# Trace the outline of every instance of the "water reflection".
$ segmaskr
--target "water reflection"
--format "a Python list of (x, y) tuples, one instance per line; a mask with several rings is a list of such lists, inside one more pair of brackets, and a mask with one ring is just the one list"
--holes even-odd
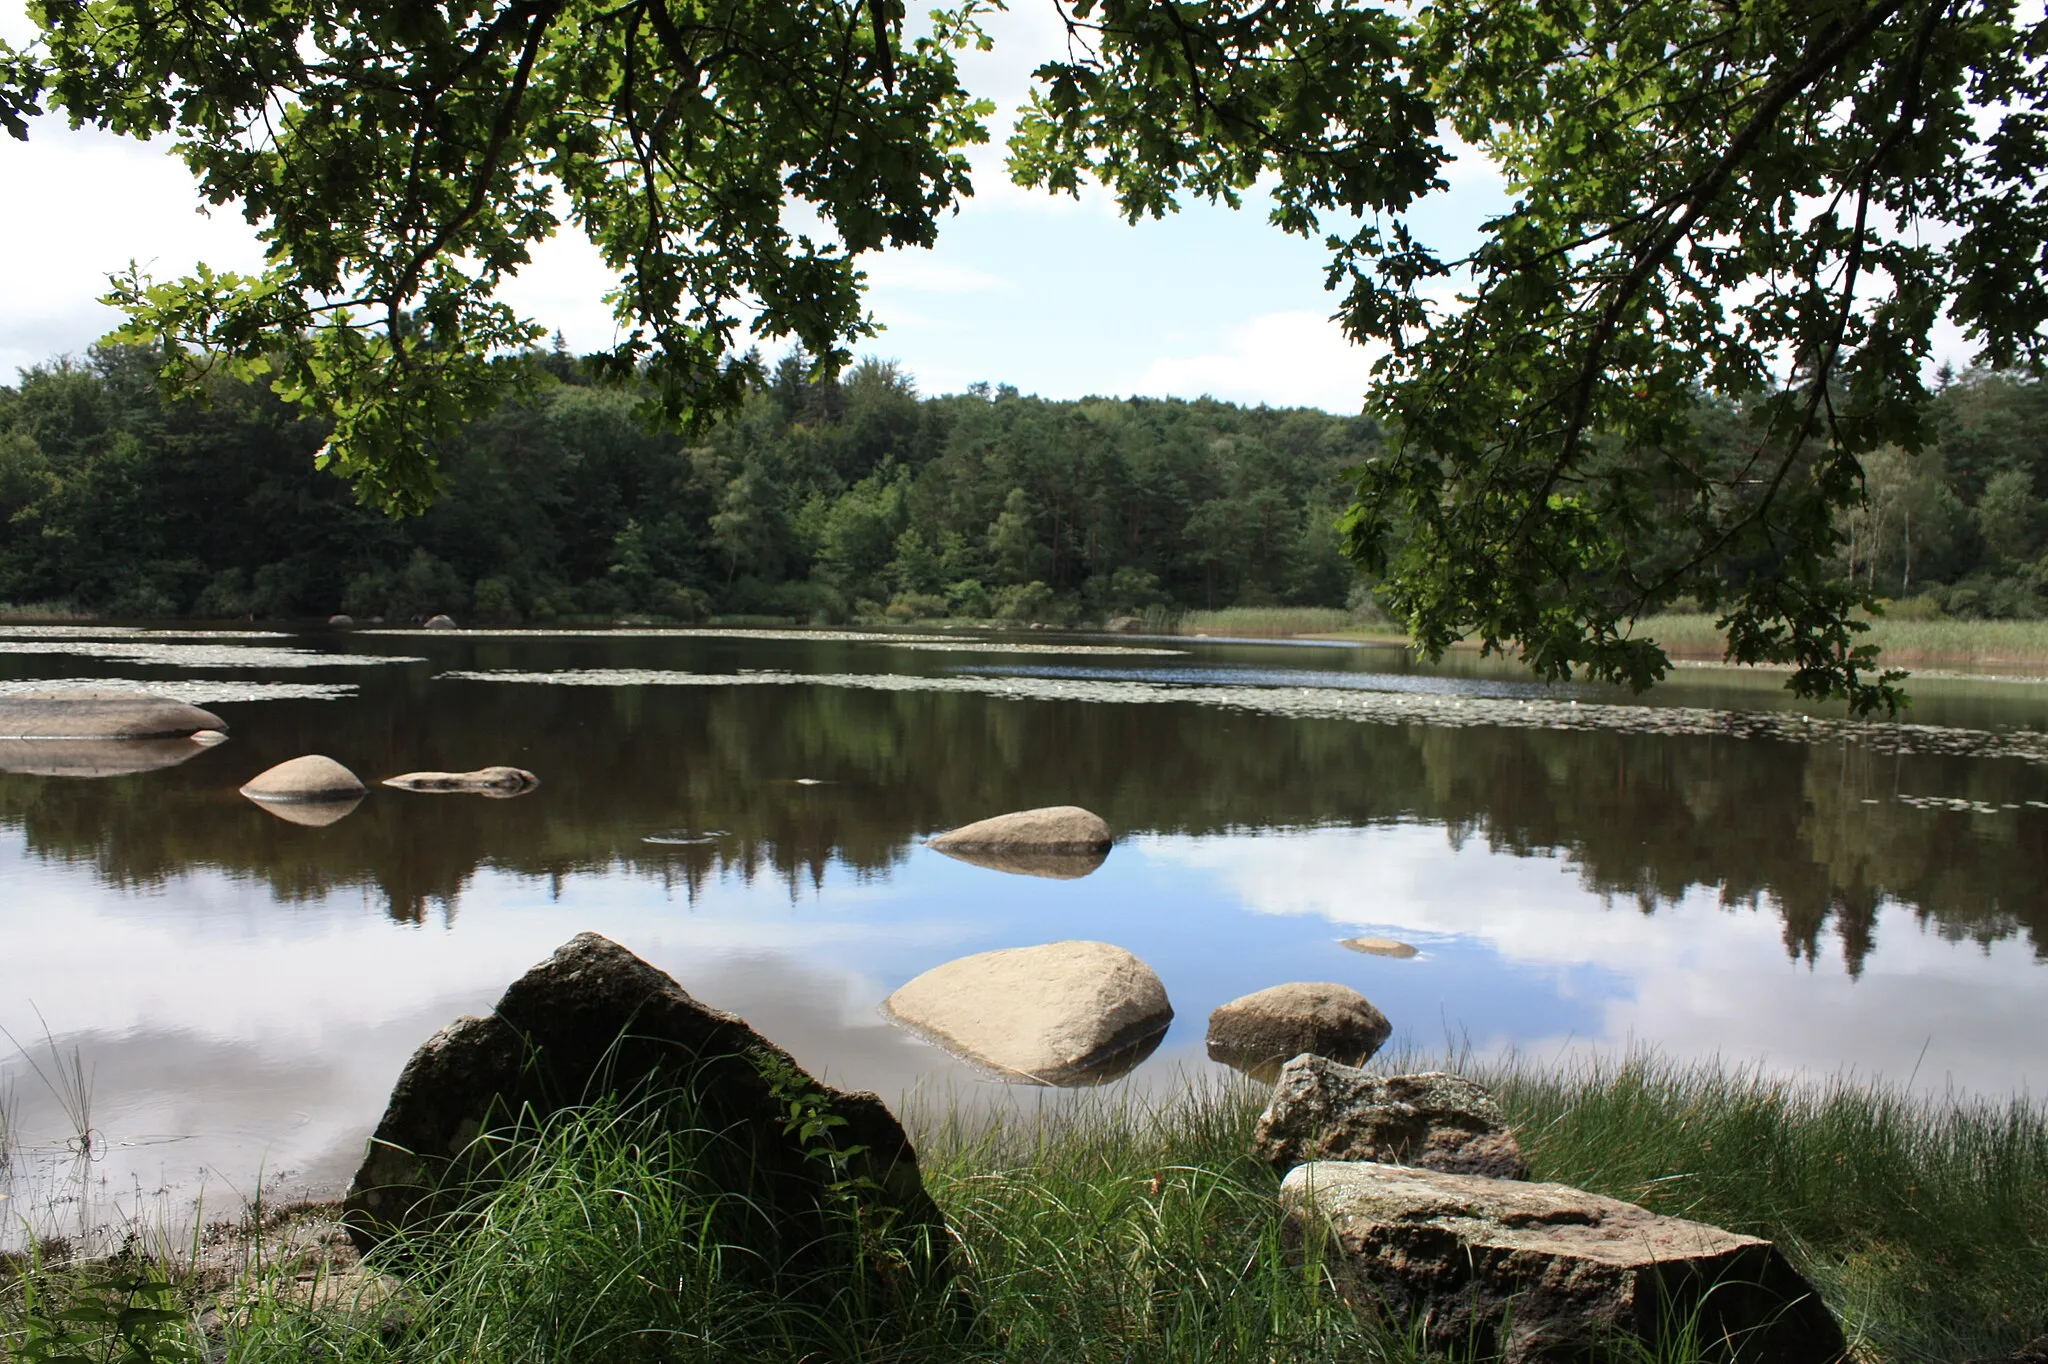
[[(1671, 1051), (2001, 1093), (2048, 1082), (2048, 1038), (2038, 1026), (2048, 951), (2048, 772), (2038, 762), (1804, 735), (1379, 722), (1155, 699), (1132, 704), (1031, 690), (1058, 679), (959, 676), (950, 658), (856, 643), (413, 639), (432, 662), (362, 669), (352, 690), (140, 676), (123, 682), (199, 700), (228, 716), (236, 740), (160, 770), (95, 779), (0, 772), (0, 1023), (24, 1040), (41, 1036), (37, 1013), (94, 1068), (95, 1122), (110, 1138), (97, 1178), (104, 1196), (132, 1201), (199, 1183), (245, 1191), (256, 1170), (313, 1188), (345, 1176), (406, 1055), (456, 1014), (487, 1008), (506, 983), (579, 930), (602, 931), (753, 1024), (836, 1083), (947, 1103), (1013, 1102), (957, 1061), (883, 1021), (879, 1001), (915, 975), (957, 955), (1068, 938), (1109, 940), (1143, 957), (1165, 980), (1178, 1020), (1123, 1083), (1156, 1085), (1197, 1067), (1210, 1009), (1284, 980), (1332, 980), (1358, 987), (1396, 1023), (1394, 1048), (1517, 1048), (1540, 1057), (1646, 1041)], [(543, 783), (520, 801), (441, 801), (379, 788), (326, 828), (285, 823), (234, 794), (256, 772), (314, 750), (366, 775), (515, 763)], [(1101, 813), (1121, 842), (1084, 876), (1013, 875), (945, 857), (920, 840), (983, 812), (1071, 803)], [(572, 686), (449, 678), (449, 671), (676, 671), (706, 680), (685, 686)], [(31, 1144), (61, 1153), (65, 1115), (17, 1059), (0, 1065)], [(2028, 692), (1969, 697), (1973, 723), (2005, 740), (2040, 712)], [(1279, 666), (1264, 648), (1194, 659), (1202, 667)], [(793, 679), (762, 686), (738, 668), (762, 668)]]

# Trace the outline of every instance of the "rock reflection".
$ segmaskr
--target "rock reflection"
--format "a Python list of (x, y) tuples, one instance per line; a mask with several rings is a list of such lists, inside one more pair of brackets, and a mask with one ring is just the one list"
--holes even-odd
[(363, 797), (359, 796), (338, 800), (272, 800), (249, 796), (250, 803), (279, 819), (295, 825), (318, 828), (331, 826), (354, 812), (363, 803)]
[(1071, 853), (1028, 849), (1011, 849), (988, 847), (946, 847), (933, 845), (934, 850), (956, 860), (987, 869), (1012, 874), (1062, 880), (1076, 880), (1091, 874), (1102, 866), (1108, 855), (1107, 850)]
[(0, 771), (24, 775), (91, 778), (132, 775), (175, 767), (203, 753), (209, 745), (184, 738), (163, 739), (57, 740), (0, 739)]

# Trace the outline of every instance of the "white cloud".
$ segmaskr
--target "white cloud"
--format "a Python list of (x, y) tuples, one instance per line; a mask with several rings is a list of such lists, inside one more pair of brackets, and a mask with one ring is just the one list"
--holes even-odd
[(1007, 282), (1000, 276), (966, 266), (947, 263), (926, 249), (893, 251), (861, 258), (861, 267), (867, 275), (876, 295), (892, 292), (929, 293), (953, 295), (990, 292), (1003, 289)]
[(1203, 396), (1278, 406), (1313, 406), (1336, 412), (1357, 412), (1369, 381), (1373, 353), (1348, 341), (1335, 321), (1310, 311), (1285, 311), (1261, 315), (1228, 330), (1219, 347), (1204, 354), (1162, 357), (1151, 361), (1138, 385), (1141, 391), (1191, 398)]

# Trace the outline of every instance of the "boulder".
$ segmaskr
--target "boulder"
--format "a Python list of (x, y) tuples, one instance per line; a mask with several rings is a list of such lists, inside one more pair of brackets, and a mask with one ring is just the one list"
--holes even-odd
[(465, 792), (500, 798), (522, 795), (538, 787), (538, 779), (531, 772), (508, 766), (492, 766), (465, 773), (427, 771), (408, 773), (386, 779), (381, 783), (388, 787), (423, 792)]
[(454, 630), (459, 628), (453, 618), (444, 614), (437, 614), (428, 618), (424, 623), (424, 628), (434, 630)]
[(1394, 940), (1376, 937), (1359, 937), (1340, 940), (1340, 945), (1350, 950), (1366, 954), (1397, 959), (1409, 959), (1418, 955), (1418, 949), (1411, 945)]
[(226, 722), (213, 713), (173, 699), (147, 695), (92, 692), (52, 693), (0, 697), (0, 738), (97, 740), (183, 737), (201, 730), (226, 730)]
[(1124, 949), (1100, 942), (1064, 941), (1037, 946), (1002, 949), (957, 959), (923, 973), (887, 997), (885, 1014), (954, 1053), (1009, 1079), (1059, 1086), (1099, 1083), (1128, 1072), (1157, 1046), (1173, 1016), (1162, 982), (1146, 964)]
[(1271, 1083), (1288, 1059), (1307, 1052), (1350, 1063), (1361, 1063), (1375, 1053), (1391, 1034), (1391, 1023), (1361, 993), (1342, 984), (1324, 983), (1288, 983), (1258, 991), (1221, 1005), (1210, 1015), (1207, 1037), (1208, 1056)]
[(198, 755), (205, 746), (184, 738), (152, 739), (58, 739), (36, 740), (0, 738), (0, 770), (28, 775), (93, 778), (129, 775), (173, 767)]
[(223, 731), (211, 729), (203, 729), (195, 732), (188, 736), (189, 740), (204, 747), (209, 747), (217, 745), (226, 741), (228, 737)]
[(346, 614), (339, 614), (330, 615), (327, 623), (330, 627), (347, 628), (354, 626), (353, 618)]
[(1025, 875), (1051, 879), (1072, 880), (1087, 876), (1101, 867), (1106, 860), (1107, 850), (1072, 852), (1031, 848), (941, 847), (934, 849), (953, 859), (987, 869), (1017, 875)]
[(240, 793), (249, 799), (261, 802), (326, 802), (361, 799), (367, 788), (348, 768), (331, 758), (315, 754), (294, 758), (262, 772), (240, 788)]
[(1675, 1357), (1672, 1332), (1691, 1326), (1709, 1347), (1732, 1340), (1735, 1358), (1755, 1364), (1838, 1364), (1847, 1350), (1842, 1330), (1816, 1293), (1771, 1243), (1558, 1184), (1509, 1181), (1374, 1163), (1316, 1162), (1295, 1167), (1282, 1182), (1283, 1238), (1296, 1249), (1317, 1244), (1339, 1289), (1354, 1303), (1375, 1303), (1419, 1337), (1426, 1348), (1517, 1364), (1592, 1356), (1592, 1346), (1632, 1341), (1646, 1345), (1645, 1358)]
[(1056, 806), (1002, 814), (961, 827), (931, 838), (929, 845), (941, 851), (956, 854), (962, 851), (1015, 852), (1106, 853), (1112, 842), (1107, 825), (1097, 815), (1075, 806)]
[(1409, 1165), (1445, 1172), (1518, 1180), (1527, 1178), (1527, 1165), (1503, 1113), (1483, 1085), (1443, 1071), (1380, 1077), (1318, 1056), (1298, 1056), (1286, 1064), (1253, 1133), (1253, 1154), (1282, 1169), (1313, 1161), (1361, 1161)]
[[(924, 1188), (910, 1141), (878, 1096), (823, 1086), (739, 1018), (696, 1001), (668, 976), (607, 938), (586, 931), (512, 983), (488, 1016), (460, 1018), (424, 1042), (400, 1075), (345, 1199), (344, 1218), (352, 1240), (365, 1252), (401, 1228), (437, 1225), (489, 1188), (499, 1143), (475, 1142), (478, 1134), (534, 1124), (562, 1108), (615, 1097), (664, 1123), (677, 1140), (701, 1143), (698, 1171), (716, 1184), (718, 1207), (707, 1210), (706, 1235), (751, 1235), (730, 1257), (736, 1272), (791, 1273), (796, 1284), (847, 1263), (846, 1214), (890, 1244), (873, 1247), (875, 1272), (901, 1280), (909, 1269), (948, 1274), (949, 1239), (941, 1215)], [(798, 1126), (791, 1113), (812, 1113), (819, 1126)]]

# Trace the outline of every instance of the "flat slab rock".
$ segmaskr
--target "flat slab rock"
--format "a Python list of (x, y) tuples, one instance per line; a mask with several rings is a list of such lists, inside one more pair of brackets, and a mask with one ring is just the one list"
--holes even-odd
[(1525, 1179), (1529, 1170), (1503, 1113), (1485, 1087), (1463, 1077), (1443, 1072), (1380, 1076), (1318, 1056), (1302, 1055), (1283, 1066), (1270, 1103), (1261, 1115), (1253, 1136), (1253, 1154), (1282, 1169), (1313, 1161), (1369, 1161), (1505, 1179)]
[(1107, 825), (1099, 816), (1076, 806), (1055, 806), (1008, 813), (985, 819), (933, 837), (928, 845), (942, 852), (1016, 850), (1074, 853), (1105, 853), (1113, 843)]
[(0, 697), (0, 738), (25, 739), (135, 739), (181, 737), (203, 730), (226, 730), (227, 723), (211, 712), (174, 699), (145, 695), (89, 692), (69, 693), (52, 692)]
[(1499, 1356), (1507, 1364), (1575, 1358), (1601, 1337), (1633, 1338), (1657, 1350), (1677, 1324), (1696, 1322), (1702, 1342), (1731, 1342), (1743, 1364), (1839, 1364), (1847, 1349), (1840, 1327), (1813, 1289), (1771, 1243), (1558, 1184), (1507, 1181), (1375, 1163), (1315, 1162), (1295, 1167), (1282, 1183), (1283, 1235), (1299, 1250), (1319, 1238), (1334, 1278), (1352, 1301), (1378, 1303), (1402, 1323), (1420, 1328), (1430, 1348)]
[(1174, 1015), (1162, 983), (1149, 966), (1124, 949), (1100, 942), (1064, 941), (1037, 946), (1002, 949), (957, 959), (923, 973), (890, 995), (883, 1008), (889, 1016), (967, 1060), (1011, 1079), (1050, 1085), (1094, 1084), (1125, 1073), (1156, 1046)]
[(1211, 1012), (1205, 1045), (1211, 1058), (1246, 1071), (1266, 1083), (1274, 1082), (1287, 1060), (1305, 1052), (1356, 1065), (1374, 1055), (1392, 1033), (1390, 1021), (1363, 994), (1343, 984), (1295, 982), (1267, 988), (1228, 1002)]
[(735, 1016), (697, 1001), (667, 975), (602, 935), (583, 932), (512, 984), (489, 1015), (459, 1019), (426, 1041), (402, 1071), (345, 1200), (344, 1214), (351, 1239), (366, 1252), (398, 1229), (445, 1217), (472, 1194), (466, 1153), (479, 1133), (500, 1127), (524, 1111), (533, 1118), (608, 1094), (689, 1093), (689, 1130), (716, 1134), (745, 1176), (748, 1195), (779, 1229), (791, 1255), (826, 1254), (838, 1241), (826, 1234), (832, 1166), (807, 1154), (805, 1140), (785, 1130), (792, 1083), (821, 1097), (827, 1111), (845, 1121), (832, 1135), (846, 1156), (843, 1175), (892, 1212), (889, 1224), (926, 1269), (950, 1273), (944, 1220), (923, 1186), (911, 1142), (876, 1094), (842, 1092), (814, 1081), (785, 1053)]

